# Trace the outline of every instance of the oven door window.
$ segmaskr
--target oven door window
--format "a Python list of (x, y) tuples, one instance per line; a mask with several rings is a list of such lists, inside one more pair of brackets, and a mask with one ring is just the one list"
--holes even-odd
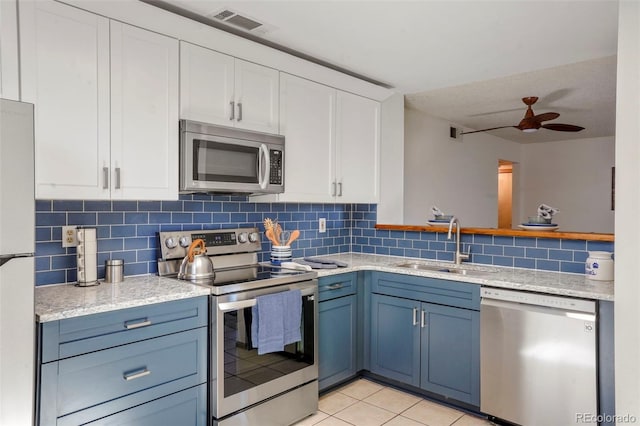
[(313, 300), (307, 300), (308, 296), (302, 296), (301, 341), (285, 346), (284, 351), (258, 355), (257, 349), (252, 347), (251, 336), (251, 324), (252, 318), (251, 307), (224, 313), (224, 398), (258, 386), (314, 364), (314, 336), (313, 311), (314, 307)]
[(198, 181), (232, 182), (241, 183), (259, 183), (259, 148), (220, 142), (216, 142), (199, 139), (194, 139), (193, 144), (193, 180)]

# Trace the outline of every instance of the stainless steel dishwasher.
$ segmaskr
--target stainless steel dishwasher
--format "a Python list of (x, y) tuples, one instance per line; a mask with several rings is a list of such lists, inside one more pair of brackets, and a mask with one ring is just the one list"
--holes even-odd
[(595, 419), (597, 415), (596, 303), (592, 301), (525, 292), (483, 287), (481, 291), (481, 399), (481, 411), (491, 416), (521, 425), (530, 426), (568, 425), (575, 424), (596, 424)]

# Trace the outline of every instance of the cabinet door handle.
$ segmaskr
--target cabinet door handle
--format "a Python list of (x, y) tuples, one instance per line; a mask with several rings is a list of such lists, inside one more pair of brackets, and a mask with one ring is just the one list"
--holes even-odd
[(242, 119), (242, 103), (240, 102), (238, 102), (238, 116), (237, 120), (239, 123)]
[(425, 328), (426, 326), (426, 314), (425, 310), (422, 310), (421, 313), (421, 328)]
[(335, 196), (336, 196), (336, 185), (337, 185), (335, 181), (332, 184), (332, 194), (330, 195)]
[(107, 167), (103, 167), (103, 189), (108, 189), (109, 187), (109, 168)]
[(414, 307), (413, 310), (413, 326), (416, 326), (418, 324), (418, 320), (417, 316), (418, 312), (418, 308)]
[(341, 283), (337, 283), (332, 285), (327, 286), (327, 288), (331, 290), (335, 290), (339, 289), (343, 287), (343, 284)]
[(338, 196), (342, 196), (342, 182), (339, 182), (338, 185)]
[(124, 327), (127, 329), (133, 329), (148, 326), (152, 324), (152, 322), (145, 318), (141, 320), (133, 320), (129, 322), (124, 322)]
[(145, 367), (143, 370), (129, 373), (125, 373), (123, 376), (124, 380), (128, 381), (137, 379), (148, 375), (152, 372)]
[(115, 178), (116, 182), (115, 185), (115, 189), (120, 189), (121, 187), (121, 169), (120, 167), (116, 167), (115, 170)]
[(235, 103), (236, 102), (232, 101), (230, 103), (230, 111), (231, 109), (230, 116), (230, 121), (233, 121), (235, 118)]

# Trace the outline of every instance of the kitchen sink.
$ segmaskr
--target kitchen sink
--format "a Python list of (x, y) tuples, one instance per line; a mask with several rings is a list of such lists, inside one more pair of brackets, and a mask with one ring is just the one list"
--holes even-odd
[(482, 275), (486, 273), (492, 273), (497, 272), (498, 269), (478, 266), (467, 266), (445, 265), (433, 265), (416, 262), (404, 262), (394, 265), (395, 266), (401, 268), (439, 272), (463, 275)]

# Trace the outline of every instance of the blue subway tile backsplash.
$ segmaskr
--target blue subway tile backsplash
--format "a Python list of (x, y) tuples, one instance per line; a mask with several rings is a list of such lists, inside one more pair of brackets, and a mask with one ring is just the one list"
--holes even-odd
[[(98, 277), (104, 278), (104, 261), (110, 258), (125, 259), (125, 275), (157, 274), (158, 241), (157, 231), (258, 227), (261, 231), (264, 217), (277, 218), (286, 230), (300, 229), (301, 237), (293, 244), (293, 257), (323, 255), (350, 251), (448, 261), (452, 261), (455, 244), (442, 232), (376, 230), (377, 208), (375, 204), (255, 203), (244, 196), (215, 196), (197, 194), (181, 196), (178, 201), (120, 201), (36, 200), (36, 284), (41, 285), (76, 281), (75, 248), (62, 248), (62, 225), (96, 226), (98, 239)], [(470, 250), (471, 262), (483, 264), (575, 273), (583, 273), (588, 250), (614, 251), (614, 243), (577, 240), (462, 234), (461, 239), (465, 251)], [(263, 241), (263, 250), (259, 255), (259, 261), (268, 260), (270, 247), (269, 242)], [(327, 218), (327, 233), (318, 233), (318, 218)]]

